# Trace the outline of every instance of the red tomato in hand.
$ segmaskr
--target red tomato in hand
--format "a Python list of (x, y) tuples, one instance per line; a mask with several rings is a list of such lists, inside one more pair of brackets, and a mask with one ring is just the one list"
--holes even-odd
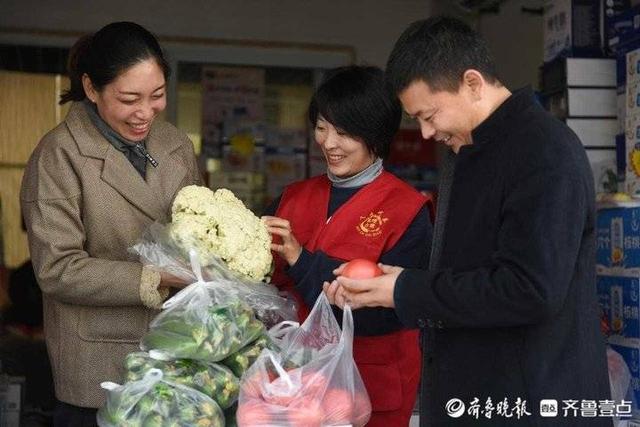
[(348, 262), (342, 271), (342, 275), (348, 278), (355, 279), (367, 279), (379, 276), (383, 274), (382, 270), (381, 270), (376, 263), (369, 260), (363, 259), (355, 259)]

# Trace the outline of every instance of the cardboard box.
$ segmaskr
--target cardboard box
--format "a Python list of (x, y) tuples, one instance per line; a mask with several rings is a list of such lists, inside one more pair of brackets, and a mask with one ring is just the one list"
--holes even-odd
[(622, 92), (618, 92), (617, 97), (617, 120), (618, 126), (617, 124), (618, 129), (617, 134), (624, 134), (626, 126), (626, 86)]
[(264, 190), (254, 191), (246, 190), (230, 187), (229, 190), (233, 192), (236, 197), (242, 201), (247, 208), (253, 211), (256, 215), (260, 216), (264, 210), (266, 197)]
[(599, 267), (613, 267), (640, 268), (640, 202), (621, 202), (614, 204), (610, 203), (598, 206), (596, 225), (596, 262)]
[(20, 424), (21, 404), (24, 397), (24, 391), (25, 377), (13, 377), (7, 376), (3, 378), (0, 373), (0, 427), (18, 427)]
[(616, 53), (625, 48), (625, 45), (640, 40), (640, 7), (634, 6), (634, 7), (625, 9), (618, 13), (606, 18), (605, 23), (607, 34), (606, 44), (609, 52)]
[(280, 129), (271, 127), (267, 130), (265, 143), (269, 148), (286, 148), (307, 150), (309, 132), (305, 130), (297, 129)]
[(554, 92), (567, 87), (616, 87), (616, 60), (608, 58), (557, 58), (553, 61), (543, 65), (542, 72), (542, 88), (544, 92)]
[(412, 165), (435, 168), (437, 165), (437, 157), (436, 150), (437, 144), (434, 139), (424, 140), (419, 129), (400, 129), (390, 147), (390, 151), (389, 155), (385, 160), (385, 165), (388, 164), (398, 166), (407, 166)]
[(547, 0), (544, 4), (543, 26), (544, 54), (544, 62), (548, 62), (560, 56), (588, 56), (593, 57), (602, 55), (602, 44), (601, 25), (602, 15), (599, 1), (589, 0)]
[(573, 130), (579, 138), (585, 147), (609, 147), (614, 148), (616, 135), (619, 133), (618, 119), (602, 118), (568, 118), (566, 121), (567, 126)]
[(245, 147), (240, 143), (236, 142), (235, 144), (225, 144), (222, 148), (222, 171), (226, 173), (229, 172), (248, 172), (261, 173), (264, 171), (265, 149), (264, 145), (252, 145), (248, 142)]
[(232, 188), (243, 191), (260, 191), (264, 190), (265, 184), (265, 177), (263, 173), (243, 172), (226, 172), (221, 174), (219, 183), (215, 188)]
[(281, 195), (285, 187), (294, 182), (302, 180), (306, 178), (307, 164), (307, 155), (306, 150), (302, 149), (294, 150), (286, 150), (281, 148), (267, 147), (265, 164), (267, 197), (273, 199)]
[(615, 88), (569, 88), (560, 92), (545, 95), (544, 100), (545, 108), (555, 116), (561, 119), (573, 117), (586, 117), (617, 118), (617, 94)]
[(611, 334), (630, 339), (640, 339), (640, 269), (606, 268), (599, 267), (597, 271), (597, 294), (603, 317), (608, 321)]
[(640, 114), (633, 115), (628, 115), (626, 119), (625, 134), (625, 159), (627, 166), (626, 165), (625, 182), (625, 192), (633, 195), (640, 192)]
[(626, 155), (626, 147), (625, 134), (623, 133), (616, 136), (616, 167), (618, 178), (619, 185), (618, 191), (624, 191), (623, 185), (626, 178), (626, 168), (627, 164)]
[(636, 48), (625, 53), (626, 84), (640, 82), (640, 48)]
[(616, 147), (585, 147), (592, 171), (596, 193), (607, 192), (616, 192), (618, 184), (618, 176), (616, 158)]
[(626, 91), (625, 116), (628, 117), (640, 114), (640, 82), (636, 81), (637, 82), (627, 82), (626, 87)]

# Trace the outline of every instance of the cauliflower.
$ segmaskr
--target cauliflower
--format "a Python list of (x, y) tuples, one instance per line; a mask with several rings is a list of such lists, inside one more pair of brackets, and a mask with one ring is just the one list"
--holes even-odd
[(172, 222), (169, 229), (169, 235), (177, 246), (185, 252), (192, 248), (198, 252), (200, 262), (205, 266), (213, 265), (217, 256), (225, 261), (230, 269), (256, 280), (262, 280), (271, 271), (272, 257), (270, 247), (271, 239), (264, 223), (249, 210), (228, 189), (220, 189), (214, 192), (205, 187), (193, 185), (182, 188), (172, 204)]

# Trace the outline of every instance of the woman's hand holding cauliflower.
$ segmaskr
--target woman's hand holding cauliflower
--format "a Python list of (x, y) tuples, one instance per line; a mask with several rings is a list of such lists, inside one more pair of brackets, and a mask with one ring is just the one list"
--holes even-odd
[(281, 255), (284, 260), (291, 266), (296, 263), (302, 251), (302, 247), (297, 240), (292, 231), (290, 223), (288, 220), (272, 216), (263, 216), (262, 219), (266, 225), (269, 233), (274, 234), (281, 237), (282, 244), (274, 243), (271, 244), (271, 249)]

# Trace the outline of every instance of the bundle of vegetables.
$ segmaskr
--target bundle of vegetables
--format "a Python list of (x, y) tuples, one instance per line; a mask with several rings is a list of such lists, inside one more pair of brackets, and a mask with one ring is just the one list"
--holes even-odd
[(140, 380), (120, 385), (112, 383), (103, 383), (102, 386), (108, 390), (106, 405), (98, 411), (97, 422), (100, 427), (186, 427), (223, 427), (225, 423), (223, 412), (212, 399), (200, 392), (164, 379), (161, 370), (152, 369)]
[(251, 343), (237, 352), (219, 362), (226, 366), (239, 378), (240, 378), (255, 361), (261, 353), (263, 349), (267, 348), (274, 349), (276, 348), (272, 342), (268, 334), (264, 333)]
[(239, 392), (239, 380), (227, 367), (211, 362), (204, 362), (188, 359), (166, 360), (160, 360), (145, 352), (136, 352), (128, 355), (125, 360), (126, 381), (137, 381), (143, 378), (147, 371), (155, 368), (161, 370), (165, 379), (172, 382), (196, 389), (210, 397), (223, 409), (231, 407), (237, 400)]
[[(177, 278), (192, 282), (203, 278), (208, 282), (226, 285), (226, 291), (249, 305), (260, 319), (270, 326), (282, 321), (296, 319), (296, 308), (293, 299), (281, 296), (275, 286), (267, 283), (272, 269), (271, 239), (264, 223), (245, 207), (229, 190), (221, 189), (214, 193), (206, 187), (188, 186), (180, 190), (172, 204), (172, 222), (167, 224), (153, 223), (130, 250), (139, 256), (142, 263), (158, 271), (169, 273)], [(198, 264), (196, 273), (194, 261)]]
[(207, 289), (209, 283), (195, 283), (182, 290), (175, 298), (183, 292), (187, 293), (173, 301), (169, 308), (157, 316), (150, 324), (150, 331), (142, 338), (141, 345), (143, 350), (158, 350), (166, 356), (176, 359), (193, 359), (212, 362), (217, 362), (236, 352), (265, 332), (264, 324), (257, 320), (249, 307), (237, 299), (213, 303)]
[(182, 188), (178, 193), (172, 205), (172, 221), (169, 233), (176, 245), (183, 250), (186, 255), (190, 249), (197, 249), (202, 266), (214, 264), (216, 259), (222, 259), (231, 270), (255, 280), (263, 280), (272, 270), (271, 238), (264, 223), (255, 215), (228, 189), (220, 189), (214, 192), (206, 187), (192, 185)]

